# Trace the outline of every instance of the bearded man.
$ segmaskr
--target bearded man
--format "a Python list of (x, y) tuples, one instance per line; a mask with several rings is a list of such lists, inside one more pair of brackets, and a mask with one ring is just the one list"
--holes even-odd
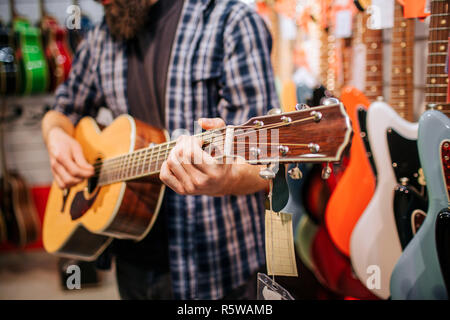
[[(167, 129), (170, 135), (179, 128), (194, 133), (194, 122), (201, 118), (201, 125), (205, 130), (220, 127), (226, 124), (241, 124), (251, 117), (265, 114), (269, 107), (278, 107), (270, 58), (271, 39), (264, 22), (248, 5), (235, 0), (104, 0), (105, 19), (90, 32), (78, 47), (68, 80), (57, 89), (55, 107), (43, 118), (42, 129), (49, 153), (54, 178), (61, 188), (67, 188), (93, 175), (93, 167), (85, 160), (80, 146), (72, 137), (75, 124), (85, 115), (96, 116), (100, 107), (109, 107), (114, 117), (126, 113), (153, 126)], [(168, 186), (158, 218), (151, 232), (143, 241), (114, 240), (110, 249), (115, 258), (117, 278), (120, 296), (124, 299), (190, 299), (251, 298), (255, 294), (253, 274), (265, 264), (264, 243), (264, 190), (268, 183), (259, 177), (259, 168), (245, 164), (193, 163), (179, 161), (204, 153), (193, 136), (181, 136), (160, 171), (160, 180)]]

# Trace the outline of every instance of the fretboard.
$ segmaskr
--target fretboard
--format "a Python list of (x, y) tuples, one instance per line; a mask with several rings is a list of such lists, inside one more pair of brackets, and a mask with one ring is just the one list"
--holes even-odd
[[(163, 162), (166, 161), (171, 151), (176, 146), (176, 141), (170, 141), (168, 142), (140, 149), (130, 153), (107, 159), (99, 161), (94, 164), (95, 170), (95, 176), (98, 177), (98, 185), (105, 185), (123, 181), (133, 180), (145, 177), (159, 174)], [(224, 129), (218, 129), (209, 131), (196, 135), (196, 137), (201, 138), (206, 147), (216, 144), (224, 139), (223, 135)]]
[(413, 121), (414, 116), (413, 112), (414, 108), (414, 88), (413, 75), (414, 53), (414, 32), (415, 21), (412, 19), (403, 19), (403, 7), (396, 1), (395, 5), (394, 26), (392, 30), (392, 73), (391, 80), (390, 105), (397, 111), (400, 116), (409, 121)]
[(365, 94), (370, 101), (375, 101), (379, 96), (383, 96), (383, 67), (382, 63), (383, 57), (382, 34), (382, 30), (373, 30), (367, 28), (367, 22), (368, 16), (366, 13), (363, 20), (363, 37), (366, 48), (366, 75)]
[(426, 90), (425, 92), (426, 96), (425, 100), (427, 104), (435, 104), (437, 109), (442, 111), (449, 115), (450, 113), (450, 108), (447, 99), (448, 75), (445, 70), (446, 62), (448, 51), (448, 41), (450, 26), (449, 19), (448, 0), (431, 0), (431, 13), (429, 29), (428, 56)]

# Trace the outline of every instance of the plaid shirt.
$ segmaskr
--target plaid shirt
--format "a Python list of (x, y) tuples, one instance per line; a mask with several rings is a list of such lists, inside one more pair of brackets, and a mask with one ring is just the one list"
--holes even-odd
[[(171, 133), (178, 129), (186, 129), (193, 134), (195, 120), (201, 117), (221, 117), (229, 124), (241, 124), (251, 117), (265, 114), (269, 107), (279, 107), (270, 60), (270, 35), (262, 19), (247, 5), (235, 0), (186, 0), (182, 11), (173, 46), (169, 66), (166, 91), (166, 129)], [(178, 299), (219, 299), (248, 280), (249, 276), (265, 263), (264, 228), (264, 193), (241, 196), (210, 197), (206, 196), (181, 196), (167, 188), (165, 198), (168, 215), (169, 249), (170, 266), (174, 296)], [(89, 32), (77, 51), (68, 80), (57, 89), (55, 109), (65, 114), (75, 123), (83, 116), (89, 115), (96, 116), (99, 107), (104, 106), (110, 109), (114, 117), (127, 112), (127, 61), (126, 44), (112, 39), (104, 20), (99, 26)]]

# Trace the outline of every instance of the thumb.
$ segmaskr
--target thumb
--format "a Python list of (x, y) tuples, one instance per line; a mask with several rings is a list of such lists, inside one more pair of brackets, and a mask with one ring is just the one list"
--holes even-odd
[(225, 127), (225, 122), (220, 118), (200, 118), (198, 121), (199, 125), (204, 129), (207, 130), (220, 128)]

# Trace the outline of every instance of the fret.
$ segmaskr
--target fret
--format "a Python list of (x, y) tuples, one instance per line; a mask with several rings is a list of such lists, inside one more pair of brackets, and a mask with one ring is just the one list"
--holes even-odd
[(153, 147), (149, 148), (150, 150), (150, 154), (148, 167), (148, 171), (149, 173), (153, 172), (152, 168), (153, 160), (153, 152), (155, 148)]
[(433, 28), (429, 28), (430, 31), (434, 31), (445, 30), (450, 30), (450, 27), (435, 27)]
[(447, 53), (445, 52), (435, 52), (427, 54), (430, 56), (442, 56), (446, 57), (447, 55)]

